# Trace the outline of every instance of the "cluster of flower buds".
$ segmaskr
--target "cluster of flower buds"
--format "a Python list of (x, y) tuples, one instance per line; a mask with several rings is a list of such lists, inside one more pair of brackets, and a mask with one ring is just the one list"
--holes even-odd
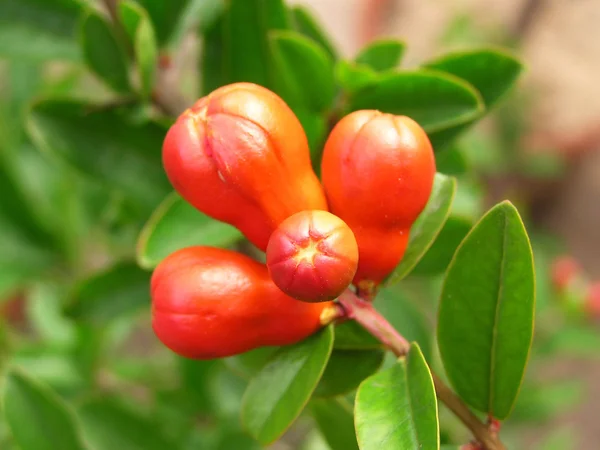
[(290, 344), (302, 340), (339, 316), (341, 310), (333, 301), (353, 283), (360, 291), (372, 292), (397, 265), (405, 252), (411, 226), (426, 205), (431, 192), (436, 168), (432, 147), (423, 129), (411, 119), (375, 111), (356, 111), (341, 119), (331, 132), (324, 148), (322, 163), (322, 184), (312, 169), (307, 138), (297, 117), (281, 98), (267, 89), (250, 83), (235, 83), (218, 89), (198, 101), (181, 115), (167, 133), (163, 146), (163, 165), (170, 181), (182, 198), (208, 216), (237, 227), (251, 243), (266, 253), (266, 265), (233, 251), (208, 247), (191, 247), (177, 251), (161, 262), (154, 272), (151, 284), (153, 327), (160, 340), (176, 353), (190, 358), (209, 359), (234, 355), (262, 346)]

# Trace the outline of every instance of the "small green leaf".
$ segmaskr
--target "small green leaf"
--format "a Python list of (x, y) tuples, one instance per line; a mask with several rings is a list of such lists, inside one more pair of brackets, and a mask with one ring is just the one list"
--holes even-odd
[(261, 347), (242, 354), (230, 357), (224, 358), (223, 361), (227, 367), (240, 376), (248, 380), (256, 376), (278, 349), (277, 347)]
[(308, 10), (302, 6), (296, 6), (292, 8), (292, 15), (295, 29), (321, 46), (334, 60), (337, 59), (337, 53), (335, 47), (331, 42), (329, 37), (326, 32), (317, 22)]
[(322, 152), (325, 139), (328, 131), (328, 127), (326, 118), (322, 113), (314, 112), (301, 108), (296, 108), (294, 112), (300, 121), (306, 134), (309, 145), (312, 165), (315, 172), (319, 177), (320, 173), (320, 168), (322, 157)]
[(309, 400), (328, 362), (333, 346), (333, 327), (329, 326), (296, 345), (282, 348), (263, 368), (259, 374), (251, 381), (244, 395), (242, 406), (242, 422), (251, 435), (264, 445), (269, 444), (275, 440), (294, 422)]
[[(186, 9), (196, 0), (170, 0), (166, 1), (148, 0), (135, 0), (140, 3), (147, 12), (151, 20), (153, 27), (157, 33), (157, 41), (161, 47), (170, 45), (178, 26), (183, 19)], [(206, 4), (214, 0), (201, 0)]]
[(487, 110), (493, 105), (514, 85), (523, 68), (519, 60), (507, 52), (493, 49), (479, 49), (470, 51), (450, 53), (425, 64), (425, 67), (449, 73), (467, 81), (480, 92)]
[(187, 247), (198, 245), (204, 245), (220, 247), (225, 247), (231, 245), (241, 238), (242, 234), (234, 227), (215, 220), (203, 214), (182, 199), (177, 193), (173, 192), (160, 204), (144, 227), (138, 239), (137, 252), (137, 262), (146, 269), (154, 268), (163, 259), (175, 251)]
[(335, 326), (335, 337), (334, 348), (338, 350), (362, 350), (381, 349), (384, 345), (355, 321), (348, 321)]
[(310, 404), (312, 414), (321, 433), (327, 442), (331, 450), (358, 450), (358, 446), (354, 429), (354, 421), (352, 407), (348, 402), (343, 399), (320, 399), (316, 400), (312, 400)]
[(441, 296), (438, 325), (438, 341), (440, 353), (449, 379), (459, 395), (472, 407), (500, 419), (504, 419), (509, 415), (519, 391), (529, 354), (533, 333), (533, 321), (535, 298), (533, 257), (530, 244), (525, 228), (517, 211), (511, 203), (507, 201), (492, 208), (474, 227), (459, 246), (448, 269)]
[(163, 433), (158, 423), (109, 398), (96, 398), (84, 402), (77, 410), (82, 426), (83, 435), (94, 450), (137, 450), (141, 449), (148, 450), (162, 450), (175, 447), (175, 443), (170, 441)]
[(225, 14), (221, 13), (217, 17), (203, 32), (202, 40), (201, 65), (200, 69), (201, 73), (201, 89), (202, 95), (206, 95), (221, 86), (229, 83), (231, 79), (230, 70), (229, 66), (227, 62), (231, 58), (230, 51), (225, 39)]
[(82, 282), (78, 287), (73, 295), (72, 301), (68, 307), (68, 314), (72, 317), (85, 321), (104, 324), (114, 319), (137, 312), (142, 309), (147, 308), (150, 304), (150, 273), (140, 269), (134, 262), (125, 262), (117, 264), (106, 271), (96, 274)]
[(400, 263), (392, 274), (389, 279), (389, 283), (394, 283), (406, 277), (414, 268), (431, 246), (440, 232), (449, 215), (456, 190), (456, 179), (438, 173), (435, 177), (432, 193), (425, 208), (411, 228), (408, 246)]
[(431, 359), (432, 348), (431, 329), (423, 312), (417, 308), (412, 300), (401, 289), (401, 285), (384, 287), (377, 295), (376, 300), (376, 306), (378, 310), (392, 325), (403, 336), (411, 342), (416, 342), (427, 360)]
[(447, 268), (456, 250), (473, 225), (473, 221), (458, 215), (450, 214), (442, 229), (439, 233), (436, 239), (414, 269), (412, 273), (418, 275), (435, 275), (443, 273)]
[(154, 86), (157, 65), (158, 53), (155, 37), (154, 30), (149, 20), (145, 19), (140, 22), (135, 37), (134, 48), (140, 76), (143, 95), (147, 98), (151, 96)]
[(80, 61), (81, 53), (76, 41), (77, 28), (79, 17), (82, 11), (82, 2), (75, 0), (50, 1), (46, 0), (1, 0), (0, 5), (0, 57), (18, 61), (42, 62), (55, 59), (59, 60)]
[(284, 86), (280, 93), (292, 108), (301, 107), (317, 112), (322, 111), (331, 105), (335, 94), (335, 87), (333, 67), (333, 61), (329, 55), (314, 42), (298, 33), (291, 31), (274, 31), (269, 34), (274, 58), (278, 72), (278, 77), (282, 78)]
[(81, 30), (81, 39), (85, 61), (91, 69), (105, 82), (117, 92), (129, 92), (131, 89), (128, 71), (128, 63), (126, 55), (116, 36), (111, 24), (99, 14), (90, 12), (83, 20)]
[(252, 82), (267, 87), (272, 87), (273, 82), (279, 77), (270, 74), (271, 62), (268, 40), (268, 31), (276, 29), (289, 29), (286, 17), (286, 9), (281, 0), (271, 0), (267, 2), (255, 0), (228, 0), (225, 18), (225, 40), (227, 47), (225, 51), (228, 56), (227, 65), (230, 71), (231, 82), (243, 81)]
[(16, 444), (23, 450), (54, 450), (58, 448), (62, 450), (81, 450), (85, 449), (79, 434), (73, 415), (64, 402), (48, 387), (30, 378), (20, 371), (13, 369), (8, 372), (4, 385), (3, 400), (3, 411)]
[(451, 175), (456, 176), (465, 174), (469, 169), (469, 164), (461, 147), (454, 145), (441, 151), (436, 154), (436, 165), (437, 171), (446, 175)]
[(412, 344), (408, 356), (399, 360), (394, 366), (369, 378), (362, 383), (357, 393), (355, 408), (355, 426), (360, 449), (365, 450), (412, 449), (436, 450), (440, 447), (437, 403), (431, 374), (418, 345)]
[(361, 50), (355, 60), (359, 64), (365, 65), (378, 72), (389, 70), (396, 68), (399, 64), (406, 47), (404, 43), (393, 39), (384, 39), (374, 41)]
[(64, 161), (108, 187), (119, 190), (124, 197), (132, 200), (141, 213), (149, 213), (172, 190), (163, 169), (161, 161), (161, 146), (166, 130), (154, 122), (138, 123), (124, 112), (95, 105), (69, 100), (49, 100), (37, 103), (32, 108), (27, 119), (27, 125), (30, 136), (39, 148)]
[(338, 60), (334, 69), (336, 81), (348, 94), (352, 95), (358, 91), (371, 85), (378, 84), (379, 76), (374, 70), (367, 66), (358, 64), (354, 62), (343, 60)]
[(429, 133), (453, 128), (470, 121), (481, 114), (483, 110), (483, 103), (477, 91), (468, 84), (456, 77), (444, 74), (423, 70), (418, 71), (394, 73), (380, 77), (377, 83), (360, 90), (350, 101), (350, 110), (375, 109), (389, 113), (408, 116), (416, 121)]
[(157, 65), (158, 51), (155, 32), (147, 13), (139, 4), (132, 1), (123, 1), (118, 4), (120, 19), (133, 45), (135, 56), (141, 83), (142, 93), (146, 99), (151, 95), (153, 88)]
[(381, 350), (372, 350), (368, 351), (358, 350), (335, 350), (331, 355), (328, 364), (316, 389), (314, 395), (320, 397), (332, 397), (345, 394), (357, 388), (360, 383), (366, 378), (374, 373), (381, 367), (384, 357), (384, 352)]

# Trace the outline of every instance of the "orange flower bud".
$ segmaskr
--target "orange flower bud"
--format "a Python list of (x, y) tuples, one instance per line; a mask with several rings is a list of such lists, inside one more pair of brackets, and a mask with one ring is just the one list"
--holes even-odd
[(358, 248), (353, 232), (341, 219), (326, 211), (301, 211), (283, 221), (270, 238), (266, 255), (269, 272), (275, 284), (284, 292), (294, 298), (309, 302), (320, 302), (335, 299), (350, 285), (357, 269), (358, 257)]
[(284, 219), (299, 211), (309, 209), (328, 209), (322, 187), (312, 169), (306, 135), (298, 119), (282, 99), (268, 89), (249, 83), (235, 83), (218, 89), (200, 100), (180, 116), (168, 132), (163, 145), (163, 163), (167, 174), (174, 187), (184, 199), (209, 216), (237, 227), (260, 249), (265, 250), (270, 234)]
[(433, 150), (425, 131), (411, 118), (368, 110), (354, 112), (343, 118), (334, 128), (325, 145), (322, 166), (322, 178), (331, 211), (345, 221), (355, 233), (359, 249), (359, 265), (354, 281), (361, 288), (371, 288), (379, 283), (397, 266), (405, 252), (411, 226), (425, 207), (431, 193), (436, 170)]
[(300, 302), (286, 295), (274, 285), (269, 276), (266, 266), (236, 252), (218, 248), (197, 246), (183, 249), (172, 254), (162, 261), (154, 271), (151, 282), (152, 312), (152, 323), (155, 334), (166, 346), (179, 355), (195, 359), (210, 359), (230, 356), (263, 346), (278, 346), (291, 344), (304, 339), (335, 318), (337, 307), (332, 303), (313, 304)]

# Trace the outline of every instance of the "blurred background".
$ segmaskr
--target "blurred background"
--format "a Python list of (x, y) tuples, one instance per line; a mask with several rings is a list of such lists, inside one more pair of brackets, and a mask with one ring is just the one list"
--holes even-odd
[[(93, 449), (122, 448), (102, 440), (106, 418), (136, 431), (142, 448), (164, 448), (176, 441), (178, 448), (228, 450), (260, 449), (239, 429), (238, 410), (247, 370), (239, 359), (207, 363), (187, 362), (163, 350), (149, 330), (148, 275), (139, 247), (160, 246), (160, 235), (138, 239), (139, 230), (155, 229), (162, 213), (152, 212), (170, 190), (155, 159), (136, 156), (136, 147), (160, 146), (168, 119), (149, 120), (153, 107), (172, 117), (194, 101), (202, 92), (203, 39), (222, 6), (220, 1), (138, 1), (148, 10), (159, 43), (170, 41), (157, 53), (156, 85), (139, 99), (130, 97), (116, 68), (97, 74), (114, 39), (96, 22), (79, 23), (82, 4), (113, 20), (119, 13), (114, 1), (0, 0), (0, 362), (3, 370), (14, 364), (53, 390), (76, 410)], [(305, 7), (327, 32), (342, 58), (352, 58), (369, 42), (384, 37), (398, 38), (407, 44), (401, 67), (409, 69), (451, 50), (485, 46), (504, 46), (523, 60), (526, 68), (518, 84), (488, 116), (465, 134), (438, 164), (459, 178), (459, 192), (451, 218), (441, 235), (455, 247), (435, 244), (397, 294), (406, 305), (381, 300), (381, 309), (396, 317), (400, 331), (413, 332), (414, 322), (405, 324), (414, 313), (427, 333), (432, 334), (440, 278), (453, 250), (475, 219), (494, 203), (509, 198), (524, 216), (534, 247), (537, 277), (537, 324), (532, 359), (515, 413), (503, 429), (510, 448), (563, 449), (596, 448), (600, 439), (598, 418), (600, 395), (600, 259), (600, 0), (289, 0), (288, 5)], [(328, 446), (308, 418), (293, 429), (273, 449), (327, 450)], [(176, 213), (191, 219), (176, 229), (159, 230), (166, 236), (194, 234), (197, 219), (179, 205)], [(5, 422), (0, 417), (0, 450), (16, 448)], [(448, 419), (445, 436), (454, 440), (464, 438), (464, 430)], [(94, 110), (63, 100), (74, 98), (99, 104)], [(146, 447), (143, 438), (159, 428), (161, 435)], [(91, 110), (98, 118), (94, 123), (84, 119)], [(169, 21), (184, 2), (177, 20)]]

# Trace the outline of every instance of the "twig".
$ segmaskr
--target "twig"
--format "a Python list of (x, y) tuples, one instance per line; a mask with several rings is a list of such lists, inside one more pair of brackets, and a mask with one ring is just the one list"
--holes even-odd
[[(398, 357), (405, 357), (411, 347), (408, 341), (398, 333), (384, 317), (376, 311), (372, 304), (358, 297), (351, 291), (347, 290), (337, 299), (345, 311), (347, 317), (355, 320), (390, 349)], [(432, 372), (433, 379), (437, 397), (455, 414), (472, 433), (475, 438), (482, 444), (485, 450), (507, 450), (495, 433), (492, 433), (484, 423), (480, 421), (462, 401), (436, 374)]]

